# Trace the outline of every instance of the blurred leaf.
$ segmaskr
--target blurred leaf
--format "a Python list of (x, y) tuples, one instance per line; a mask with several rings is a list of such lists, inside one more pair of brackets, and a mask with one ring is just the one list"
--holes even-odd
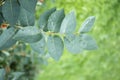
[[(8, 23), (13, 26), (14, 25), (15, 25), (18, 19), (20, 11), (20, 6), (17, 0), (6, 0), (4, 5), (2, 7), (2, 12), (5, 19), (5, 21), (6, 19)], [(9, 13), (8, 14), (8, 12), (9, 12)]]
[(47, 26), (49, 31), (58, 32), (59, 32), (62, 20), (63, 20), (64, 16), (65, 16), (64, 11), (63, 9), (59, 10), (58, 10), (51, 14), (51, 16), (49, 17)]
[(50, 15), (57, 10), (55, 9), (57, 8), (53, 8), (49, 10), (48, 10), (42, 14), (41, 15), (39, 19), (39, 22), (38, 23), (41, 29), (44, 29), (42, 28), (46, 29), (48, 20)]
[(0, 80), (4, 80), (5, 76), (5, 70), (4, 69), (0, 69)]
[(27, 26), (29, 27), (25, 27), (19, 30), (14, 37), (14, 39), (19, 40), (30, 43), (33, 43), (38, 41), (42, 39), (42, 35), (37, 27), (33, 26)]
[(84, 49), (89, 50), (94, 50), (98, 48), (98, 47), (95, 40), (89, 35), (85, 34), (82, 34), (83, 41), (86, 43), (84, 44), (84, 46), (85, 44)]
[(1, 47), (0, 46), (0, 50), (4, 50), (9, 48), (14, 45), (14, 44), (18, 41), (11, 38)]
[(64, 46), (62, 39), (58, 36), (49, 36), (47, 42), (48, 53), (49, 53), (52, 58), (58, 61), (60, 58), (63, 52)]
[(35, 11), (35, 7), (36, 7), (37, 0), (17, 0), (19, 1), (21, 6), (28, 11), (32, 13)]
[(95, 21), (95, 17), (93, 16), (89, 17), (83, 22), (83, 23), (79, 31), (81, 33), (85, 33), (90, 31)]
[(21, 7), (20, 16), (19, 17), (20, 25), (25, 26), (34, 26), (35, 20), (35, 18), (34, 13), (29, 12), (25, 9)]
[[(7, 48), (14, 44), (14, 39), (12, 42), (11, 40), (13, 36), (14, 36), (16, 32), (15, 28), (11, 27), (13, 28), (6, 29), (0, 36), (0, 50), (4, 49), (2, 48)], [(7, 42), (8, 44), (6, 44)], [(10, 42), (11, 43), (9, 43), (9, 42)]]
[(74, 12), (72, 12), (67, 15), (65, 17), (62, 22), (60, 30), (60, 33), (73, 33), (75, 31), (76, 25), (76, 18)]
[(72, 53), (81, 53), (83, 51), (84, 43), (82, 38), (80, 37), (82, 36), (71, 34), (66, 34), (65, 38), (64, 36), (64, 41), (65, 45), (69, 52), (70, 51)]
[(45, 52), (45, 48), (46, 44), (44, 36), (41, 40), (35, 43), (31, 43), (30, 45), (33, 50), (41, 54), (44, 54)]

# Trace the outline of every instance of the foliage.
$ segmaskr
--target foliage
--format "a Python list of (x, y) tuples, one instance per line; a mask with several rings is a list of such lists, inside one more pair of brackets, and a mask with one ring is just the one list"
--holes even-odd
[[(35, 13), (35, 9), (37, 2), (37, 0), (30, 0), (32, 1), (26, 0), (6, 0), (1, 3), (0, 10), (0, 17), (1, 15), (0, 22), (1, 26), (0, 43), (0, 47), (1, 53), (0, 51), (1, 57), (0, 71), (1, 75), (0, 78), (6, 80), (10, 79), (15, 80), (33, 80), (33, 75), (34, 77), (36, 67), (35, 62), (34, 55), (36, 55), (31, 53), (38, 53), (36, 58), (38, 59), (37, 62), (39, 62), (39, 59), (42, 59), (44, 63), (43, 57), (47, 55), (49, 55), (54, 59), (58, 61), (62, 55), (64, 49), (64, 45), (70, 52), (76, 53), (80, 53), (82, 48), (82, 50), (93, 50), (97, 48), (95, 41), (95, 40), (86, 33), (90, 31), (90, 30), (94, 23), (95, 19), (95, 17), (89, 17), (83, 24), (81, 29), (77, 33), (75, 32), (76, 26), (76, 18), (74, 12), (71, 12), (65, 16), (64, 9), (57, 10), (56, 8), (51, 8), (53, 9), (48, 10), (41, 15), (39, 19), (38, 24), (39, 25), (35, 24), (35, 17), (34, 19)], [(24, 51), (25, 49), (31, 47), (33, 50)], [(19, 45), (23, 45), (21, 46), (19, 48)]]
[[(52, 60), (48, 61), (52, 64), (48, 64), (48, 66), (43, 66), (43, 71), (40, 71), (40, 75), (39, 75), (37, 80), (41, 79), (42, 80), (120, 80), (119, 74), (120, 72), (120, 63), (119, 65), (120, 60), (120, 56), (119, 52), (120, 46), (118, 45), (120, 40), (120, 29), (119, 25), (120, 19), (120, 1), (118, 0), (76, 0), (66, 0), (62, 1), (60, 0), (56, 0), (55, 6), (56, 6), (59, 8), (64, 8), (67, 14), (71, 9), (74, 9), (76, 11), (78, 24), (79, 25), (83, 22), (85, 18), (89, 15), (89, 16), (94, 15), (96, 16), (96, 21), (94, 26), (95, 26), (90, 33), (93, 34), (93, 35), (97, 41), (98, 45), (99, 45), (99, 49), (95, 51), (88, 52), (84, 52), (84, 54), (71, 55), (67, 50), (63, 53), (66, 53), (64, 54), (59, 62), (60, 63), (55, 62)], [(54, 4), (50, 3), (49, 6), (45, 5), (48, 7), (54, 6)], [(40, 12), (43, 10), (41, 9), (39, 12)], [(77, 30), (79, 30), (78, 27)], [(54, 64), (54, 69), (53, 67)]]

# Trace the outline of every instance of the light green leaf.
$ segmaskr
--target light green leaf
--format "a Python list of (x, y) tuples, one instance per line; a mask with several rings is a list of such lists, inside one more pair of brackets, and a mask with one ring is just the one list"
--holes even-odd
[(37, 1), (38, 0), (17, 0), (19, 1), (21, 6), (28, 11), (32, 13), (34, 13)]
[(25, 27), (21, 29), (20, 29), (14, 37), (13, 39), (19, 40), (29, 43), (33, 43), (38, 41), (42, 39), (42, 35), (37, 27), (33, 26), (27, 26), (29, 27)]
[(56, 11), (56, 8), (51, 8), (53, 9), (48, 10), (42, 14), (41, 15), (39, 19), (39, 22), (38, 23), (40, 28), (43, 29), (47, 30), (46, 27), (47, 29), (47, 24), (49, 17), (52, 13)]
[(27, 10), (21, 7), (19, 18), (20, 25), (24, 27), (25, 26), (34, 26), (35, 20), (35, 14), (27, 11)]
[[(15, 35), (16, 31), (12, 26), (11, 28), (5, 30), (0, 36), (0, 50), (4, 49), (4, 48), (7, 48), (11, 46), (14, 44), (14, 41), (12, 42), (12, 40), (11, 40), (13, 36)], [(6, 44), (6, 43), (9, 43), (9, 44)], [(9, 42), (10, 42), (10, 43)]]
[(89, 17), (83, 22), (83, 23), (79, 31), (81, 33), (85, 33), (90, 31), (95, 21), (95, 17), (93, 16)]
[(80, 35), (82, 36), (83, 40), (85, 43), (84, 49), (87, 50), (94, 50), (98, 48), (98, 47), (95, 40), (89, 35), (85, 34)]
[(51, 14), (51, 16), (49, 17), (47, 26), (49, 31), (55, 32), (59, 32), (62, 20), (63, 20), (64, 16), (65, 16), (64, 11), (63, 9), (59, 10), (58, 10)]
[(66, 47), (68, 50), (69, 51), (72, 53), (81, 53), (83, 51), (84, 43), (82, 38), (80, 37), (82, 36), (72, 34), (68, 33), (70, 34), (66, 34), (66, 36), (64, 38), (64, 43)]
[(4, 5), (2, 7), (2, 12), (5, 19), (5, 21), (6, 19), (8, 23), (13, 26), (14, 25), (15, 25), (18, 19), (20, 11), (20, 6), (17, 0), (6, 0)]
[(47, 42), (48, 53), (49, 53), (52, 58), (58, 61), (60, 58), (63, 52), (64, 46), (62, 39), (58, 36), (49, 36)]
[(44, 54), (45, 53), (45, 49), (46, 43), (44, 38), (44, 36), (41, 40), (35, 43), (31, 43), (30, 45), (33, 50), (41, 54)]
[(67, 15), (65, 17), (62, 22), (60, 30), (60, 33), (73, 33), (75, 31), (76, 25), (76, 18), (74, 12), (72, 12)]

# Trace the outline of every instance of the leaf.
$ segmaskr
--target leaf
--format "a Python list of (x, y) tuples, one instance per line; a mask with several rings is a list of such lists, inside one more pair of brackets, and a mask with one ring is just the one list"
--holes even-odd
[(64, 46), (62, 39), (58, 36), (49, 36), (47, 42), (48, 53), (49, 53), (52, 58), (58, 61), (60, 58), (63, 52)]
[(75, 31), (76, 25), (76, 18), (74, 12), (72, 12), (67, 15), (65, 17), (62, 22), (60, 30), (60, 33), (73, 33)]
[[(14, 42), (11, 41), (11, 38), (15, 35), (16, 31), (15, 28), (12, 27), (8, 29), (3, 32), (0, 36), (0, 50), (4, 48), (7, 48), (11, 46), (11, 44), (12, 46)], [(9, 44), (5, 44), (8, 43), (8, 42), (10, 41), (10, 43)]]
[(83, 23), (79, 31), (81, 33), (85, 33), (90, 31), (95, 21), (95, 17), (93, 16), (89, 17), (83, 22)]
[(2, 12), (5, 19), (9, 24), (13, 26), (14, 25), (15, 25), (18, 19), (20, 11), (20, 6), (17, 0), (6, 0), (5, 4), (2, 6)]
[(94, 50), (98, 48), (98, 47), (95, 40), (89, 35), (85, 34), (82, 34), (82, 37), (85, 43), (84, 49), (89, 50)]
[(54, 12), (56, 11), (56, 8), (51, 8), (53, 9), (48, 10), (41, 15), (38, 22), (40, 28), (42, 29), (46, 29), (47, 28), (47, 24), (49, 16)]
[(33, 50), (41, 54), (44, 54), (45, 53), (45, 49), (46, 43), (44, 38), (41, 39), (41, 40), (35, 43), (31, 43), (30, 45)]
[(4, 69), (0, 69), (0, 80), (4, 80), (5, 76), (5, 70)]
[(69, 51), (72, 53), (81, 53), (83, 51), (84, 43), (81, 37), (82, 36), (76, 35), (69, 33), (70, 34), (66, 34), (66, 36), (64, 38), (64, 43), (66, 47), (68, 50)]
[(24, 27), (25, 26), (34, 26), (35, 20), (35, 15), (34, 17), (35, 14), (27, 11), (27, 10), (21, 7), (21, 9), (19, 19), (20, 25)]
[(37, 0), (19, 0), (21, 6), (28, 11), (32, 13), (35, 11), (35, 7), (36, 7)]
[(64, 11), (63, 9), (59, 10), (58, 10), (51, 14), (51, 16), (49, 17), (47, 26), (49, 31), (58, 32), (59, 32), (62, 20), (63, 20), (64, 16), (65, 16)]
[(34, 26), (27, 26), (29, 27), (24, 27), (24, 28), (19, 30), (16, 34), (13, 39), (18, 40), (19, 40), (29, 43), (33, 43), (38, 41), (42, 39), (42, 36), (38, 28)]
[(14, 44), (18, 41), (11, 38), (1, 47), (0, 46), (0, 50), (4, 50), (9, 48), (14, 45)]

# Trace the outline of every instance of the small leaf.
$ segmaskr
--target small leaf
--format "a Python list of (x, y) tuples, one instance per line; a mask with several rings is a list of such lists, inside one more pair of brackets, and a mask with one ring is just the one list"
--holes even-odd
[[(12, 27), (8, 29), (3, 32), (0, 36), (0, 51), (1, 49), (6, 48), (7, 48), (15, 42), (12, 42), (11, 39), (15, 34), (16, 32), (15, 28)], [(12, 43), (7, 44), (5, 44), (9, 42), (9, 41)], [(3, 48), (2, 48), (2, 47), (3, 47)]]
[(45, 53), (45, 49), (46, 43), (44, 38), (44, 36), (41, 40), (35, 43), (31, 43), (30, 45), (33, 50), (41, 54), (44, 54)]
[(20, 6), (17, 0), (6, 0), (4, 5), (2, 7), (2, 12), (5, 19), (10, 25), (14, 26), (16, 23), (18, 19), (20, 11)]
[(69, 51), (72, 53), (81, 53), (83, 51), (84, 43), (81, 37), (82, 36), (71, 34), (66, 34), (65, 39), (64, 37), (64, 42), (66, 47), (68, 50)]
[(19, 40), (29, 43), (33, 43), (38, 41), (42, 39), (42, 35), (37, 27), (33, 26), (30, 26), (26, 27), (22, 28), (24, 29), (20, 29), (14, 37), (13, 39)]
[(89, 50), (94, 50), (98, 48), (98, 47), (95, 40), (89, 35), (85, 34), (82, 34), (82, 37), (85, 43), (84, 49)]
[(37, 0), (17, 0), (19, 1), (21, 6), (28, 11), (32, 13), (35, 11), (35, 7), (36, 7)]
[(56, 8), (51, 8), (53, 9), (48, 10), (41, 15), (39, 19), (39, 22), (38, 23), (41, 29), (46, 29), (49, 16), (54, 12), (56, 11)]
[(95, 17), (93, 16), (89, 17), (83, 22), (83, 23), (79, 31), (81, 33), (85, 33), (90, 31), (95, 21)]
[(35, 20), (35, 15), (34, 17), (35, 14), (27, 11), (27, 10), (21, 7), (19, 18), (19, 20), (17, 20), (21, 23), (19, 24), (24, 27), (25, 26), (34, 26)]
[(59, 10), (58, 10), (51, 14), (51, 16), (49, 17), (47, 26), (49, 31), (58, 32), (59, 32), (62, 20), (63, 20), (64, 16), (65, 16), (64, 11), (63, 9)]
[(65, 17), (62, 22), (60, 30), (60, 33), (73, 33), (75, 31), (76, 25), (76, 18), (74, 12), (72, 12), (67, 15)]
[(58, 61), (60, 58), (63, 52), (64, 46), (62, 39), (58, 36), (49, 36), (47, 42), (48, 53), (49, 53), (52, 58)]

